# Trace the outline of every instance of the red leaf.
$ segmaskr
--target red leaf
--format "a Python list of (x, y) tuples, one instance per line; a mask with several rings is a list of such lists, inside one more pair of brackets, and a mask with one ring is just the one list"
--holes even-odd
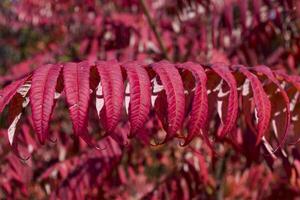
[(17, 91), (25, 82), (30, 76), (27, 76), (19, 80), (12, 83), (4, 88), (0, 91), (0, 113), (2, 113), (2, 112), (5, 107), (10, 101), (16, 93)]
[(90, 97), (89, 79), (90, 71), (90, 66), (87, 61), (77, 63), (66, 63), (63, 68), (64, 82), (66, 97), (68, 103), (70, 114), (72, 121), (74, 133), (81, 138), (90, 145), (93, 146), (92, 138), (88, 135), (87, 131), (87, 127), (88, 123), (87, 122), (88, 112)]
[(188, 131), (188, 135), (185, 139), (184, 145), (188, 144), (195, 136), (201, 132), (199, 131), (204, 131), (205, 125), (207, 121), (208, 109), (208, 101), (206, 85), (207, 79), (205, 72), (201, 65), (196, 64), (191, 62), (189, 62), (178, 65), (178, 69), (179, 68), (185, 69), (191, 71), (195, 79), (196, 84), (195, 82), (194, 96), (191, 110), (189, 114)]
[(167, 116), (167, 135), (164, 142), (168, 140), (175, 136), (177, 131), (180, 129), (184, 118), (185, 104), (185, 98), (183, 85), (182, 80), (178, 71), (173, 65), (166, 61), (162, 61), (157, 63), (152, 64), (151, 66), (156, 73), (159, 77), (166, 93), (167, 99), (167, 111), (168, 109)]
[(133, 134), (137, 132), (144, 124), (147, 120), (150, 109), (151, 104), (150, 99), (151, 95), (149, 78), (147, 72), (141, 65), (136, 62), (130, 62), (123, 65), (127, 73), (127, 76), (129, 81), (130, 89), (130, 105), (129, 118), (131, 126), (131, 133)]
[(110, 61), (108, 62), (100, 61), (96, 63), (96, 64), (100, 78), (100, 84), (99, 86), (103, 94), (104, 103), (104, 107), (100, 106), (99, 115), (102, 122), (107, 132), (112, 132), (115, 128), (120, 120), (123, 104), (124, 94), (124, 90), (123, 79), (121, 71), (120, 66), (116, 61)]
[(54, 105), (55, 91), (58, 77), (60, 73), (61, 69), (61, 65), (55, 65), (50, 64), (39, 67), (33, 74), (32, 81), (32, 85), (30, 95), (31, 108), (32, 112), (33, 126), (38, 136), (40, 142), (43, 144), (49, 135), (49, 122), (53, 109)]
[[(210, 67), (213, 69), (214, 73), (215, 72), (226, 82), (229, 87), (229, 95), (228, 100), (227, 111), (225, 120), (224, 122), (221, 118), (221, 125), (218, 130), (218, 135), (222, 137), (224, 136), (233, 129), (236, 124), (237, 117), (238, 111), (238, 99), (237, 84), (235, 79), (228, 67), (222, 64), (215, 64)], [(222, 92), (218, 94), (218, 97), (221, 97), (226, 94), (223, 94)], [(222, 89), (221, 87), (220, 92)], [(226, 115), (221, 115), (224, 116)]]
[(17, 129), (17, 125), (19, 121), (21, 118), (22, 112), (24, 107), (26, 107), (28, 103), (21, 95), (17, 93), (11, 101), (8, 108), (8, 114), (7, 121), (9, 125), (7, 132), (8, 136), (9, 143), (13, 146), (15, 134)]
[[(291, 113), (290, 112), (290, 103), (289, 98), (287, 94), (278, 81), (271, 70), (271, 69), (265, 66), (258, 66), (253, 68), (256, 72), (264, 74), (268, 79), (269, 80), (275, 84), (278, 88), (280, 93), (283, 98), (285, 105), (285, 107), (286, 111), (282, 110), (282, 112), (286, 112), (285, 121), (285, 125), (283, 137), (281, 138), (278, 146), (275, 150), (275, 152), (278, 147), (282, 147), (287, 138), (287, 134), (290, 124)], [(280, 121), (279, 123), (281, 124), (282, 122)]]
[(252, 88), (255, 105), (257, 109), (257, 136), (256, 145), (257, 145), (261, 142), (262, 138), (267, 131), (269, 127), (269, 124), (271, 116), (271, 104), (269, 99), (263, 88), (262, 84), (256, 76), (248, 71), (246, 67), (242, 66), (234, 66), (234, 68), (237, 68), (241, 73), (245, 75), (250, 82)]

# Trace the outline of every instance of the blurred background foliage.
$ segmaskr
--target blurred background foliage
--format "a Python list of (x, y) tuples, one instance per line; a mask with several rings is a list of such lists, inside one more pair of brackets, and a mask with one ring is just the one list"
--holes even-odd
[[(121, 61), (132, 60), (142, 60), (149, 63), (163, 59), (168, 59), (173, 62), (195, 61), (205, 64), (216, 62), (237, 63), (249, 66), (265, 64), (274, 69), (280, 69), (296, 75), (299, 71), (300, 49), (300, 3), (296, 0), (158, 0), (151, 1), (135, 0), (52, 0), (1, 0), (0, 8), (0, 85), (4, 86), (43, 64), (70, 61), (89, 60), (91, 61), (117, 59)], [(296, 199), (300, 194), (300, 171), (298, 146), (289, 149), (288, 158), (281, 155), (275, 161), (269, 162), (269, 158), (262, 149), (255, 149), (247, 139), (241, 142), (244, 149), (240, 150), (228, 140), (216, 141), (217, 156), (211, 150), (200, 138), (187, 147), (180, 147), (177, 140), (160, 147), (151, 147), (147, 138), (132, 139), (129, 143), (123, 138), (116, 139), (106, 138), (98, 141), (107, 146), (107, 150), (99, 151), (90, 148), (73, 135), (65, 104), (58, 102), (51, 126), (53, 141), (42, 146), (38, 143), (32, 130), (30, 117), (23, 119), (26, 123), (18, 129), (18, 139), (23, 144), (17, 147), (28, 153), (19, 157), (31, 156), (25, 161), (17, 157), (8, 143), (6, 131), (1, 129), (0, 168), (2, 178), (0, 178), (1, 198), (22, 199), (46, 199), (50, 198), (71, 199), (259, 199)], [(98, 121), (95, 117), (89, 125), (90, 130), (99, 139), (104, 135), (97, 125)], [(154, 120), (148, 125), (155, 132), (162, 131), (155, 128), (158, 122)], [(1, 127), (5, 127), (5, 119), (1, 119)], [(119, 132), (123, 131), (123, 125), (119, 125)]]

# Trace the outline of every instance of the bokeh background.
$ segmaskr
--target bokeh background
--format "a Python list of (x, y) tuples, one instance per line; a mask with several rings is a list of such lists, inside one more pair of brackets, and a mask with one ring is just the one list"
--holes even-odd
[[(120, 61), (139, 60), (149, 63), (165, 59), (175, 62), (195, 61), (204, 64), (221, 62), (251, 66), (263, 64), (275, 70), (282, 70), (298, 76), (300, 55), (300, 0), (155, 0), (151, 1), (143, 0), (0, 0), (0, 82), (1, 88), (27, 74), (42, 64), (87, 60), (91, 61), (116, 59)], [(73, 136), (72, 129), (65, 104), (59, 101), (51, 125), (52, 140), (43, 146), (38, 143), (32, 128), (30, 115), (22, 119), (23, 123), (18, 129), (18, 147), (11, 148), (7, 140), (6, 119), (2, 117), (0, 123), (2, 127), (0, 141), (0, 197), (4, 199), (166, 199), (296, 199), (300, 194), (300, 156), (297, 145), (287, 148), (288, 156), (280, 154), (278, 159), (273, 160), (259, 148), (253, 148), (253, 138), (240, 137), (238, 146), (229, 139), (215, 142), (216, 156), (201, 139), (196, 139), (187, 147), (180, 147), (177, 140), (156, 148), (149, 145), (148, 138), (141, 137), (131, 140), (129, 144), (122, 139), (103, 138), (95, 118), (90, 121), (89, 129), (102, 144), (107, 146), (107, 150), (99, 151), (89, 148), (84, 142)], [(145, 125), (157, 132), (154, 120)], [(120, 125), (118, 131), (121, 132), (125, 129)]]

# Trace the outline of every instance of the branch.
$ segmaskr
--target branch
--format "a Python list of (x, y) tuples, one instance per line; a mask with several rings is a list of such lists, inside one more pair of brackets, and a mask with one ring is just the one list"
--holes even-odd
[(144, 0), (139, 0), (142, 7), (144, 13), (151, 28), (155, 35), (157, 41), (159, 45), (159, 46), (164, 58), (166, 58), (168, 61), (169, 59), (166, 48), (163, 42), (162, 43), (161, 35), (158, 30), (156, 25), (153, 19), (150, 15), (149, 9), (148, 8)]
[(230, 151), (229, 151), (225, 153), (224, 157), (222, 157), (219, 161), (218, 166), (217, 164), (216, 175), (216, 179), (217, 183), (216, 188), (216, 197), (214, 197), (218, 200), (223, 200), (224, 198), (224, 187), (225, 185), (224, 180), (224, 176), (226, 173), (226, 163), (228, 160), (230, 156)]

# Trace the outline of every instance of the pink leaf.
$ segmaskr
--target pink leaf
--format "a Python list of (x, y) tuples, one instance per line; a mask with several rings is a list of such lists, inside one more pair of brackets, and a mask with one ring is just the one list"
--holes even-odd
[(32, 85), (30, 95), (31, 108), (32, 112), (33, 125), (36, 132), (41, 143), (44, 143), (48, 137), (49, 127), (49, 122), (53, 109), (54, 105), (55, 91), (58, 77), (60, 73), (61, 69), (61, 65), (55, 65), (50, 64), (39, 67), (33, 74), (32, 81)]
[(87, 122), (88, 112), (90, 97), (89, 79), (90, 71), (90, 66), (87, 61), (84, 61), (79, 63), (66, 63), (63, 68), (64, 82), (66, 97), (68, 103), (70, 114), (72, 121), (74, 133), (81, 138), (90, 145), (93, 146), (92, 138), (88, 135), (87, 130), (88, 123)]
[[(282, 112), (286, 112), (285, 118), (285, 122), (284, 131), (282, 138), (280, 138), (280, 141), (278, 147), (282, 147), (282, 146), (286, 140), (288, 131), (290, 124), (291, 115), (290, 110), (290, 103), (289, 98), (287, 95), (287, 94), (278, 81), (271, 70), (271, 69), (265, 66), (256, 66), (258, 67), (254, 67), (253, 70), (259, 73), (260, 73), (264, 74), (267, 78), (277, 86), (282, 97), (283, 97), (285, 108), (286, 111), (282, 110)], [(279, 123), (280, 124), (282, 124), (281, 120)]]
[(143, 126), (146, 121), (147, 120), (150, 109), (151, 102), (150, 101), (151, 92), (150, 89), (150, 83), (148, 75), (146, 70), (139, 64), (135, 62), (128, 62), (130, 63), (126, 63), (122, 66), (125, 68), (129, 82), (130, 86), (130, 103), (129, 118), (131, 126), (131, 133), (133, 134), (137, 132)]
[(4, 88), (0, 91), (0, 113), (2, 113), (2, 112), (6, 105), (7, 105), (17, 92), (17, 91), (26, 81), (30, 76), (27, 76), (19, 80), (12, 83)]
[[(225, 121), (224, 122), (221, 118), (221, 125), (218, 130), (218, 135), (222, 137), (224, 136), (233, 129), (236, 124), (237, 117), (238, 111), (238, 101), (237, 84), (235, 79), (228, 67), (222, 64), (215, 64), (210, 67), (213, 69), (214, 73), (215, 72), (226, 82), (229, 87), (229, 95), (228, 100), (227, 111)], [(219, 93), (217, 97), (222, 97), (223, 94)], [(225, 117), (224, 113), (222, 116), (224, 116)], [(220, 90), (222, 91), (222, 87)]]
[(99, 114), (100, 118), (103, 123), (105, 129), (109, 132), (113, 131), (117, 125), (120, 119), (123, 105), (124, 93), (124, 88), (122, 75), (121, 71), (120, 66), (116, 61), (112, 61), (106, 62), (100, 61), (96, 63), (96, 64), (100, 78), (100, 85), (98, 86), (102, 88), (104, 102), (104, 106), (101, 110)]
[(252, 88), (254, 100), (257, 112), (257, 136), (256, 145), (257, 145), (261, 142), (262, 138), (267, 131), (268, 130), (271, 116), (271, 104), (269, 99), (263, 88), (262, 84), (256, 76), (247, 70), (247, 68), (243, 66), (233, 66), (237, 69), (243, 74), (246, 76), (246, 77), (250, 82)]
[(151, 66), (156, 73), (159, 77), (166, 93), (167, 101), (167, 120), (166, 118), (167, 126), (167, 135), (165, 141), (175, 136), (177, 131), (181, 128), (184, 117), (185, 105), (185, 98), (183, 84), (182, 80), (179, 73), (173, 64), (166, 61), (162, 61), (157, 63), (152, 64)]
[(208, 100), (206, 86), (207, 78), (204, 70), (201, 65), (196, 64), (191, 62), (189, 62), (178, 65), (178, 69), (179, 68), (185, 69), (191, 71), (195, 79), (196, 84), (194, 92), (194, 96), (192, 104), (191, 112), (189, 114), (188, 131), (188, 135), (186, 139), (185, 138), (185, 143), (184, 145), (189, 143), (192, 139), (204, 129), (207, 121), (208, 109)]

